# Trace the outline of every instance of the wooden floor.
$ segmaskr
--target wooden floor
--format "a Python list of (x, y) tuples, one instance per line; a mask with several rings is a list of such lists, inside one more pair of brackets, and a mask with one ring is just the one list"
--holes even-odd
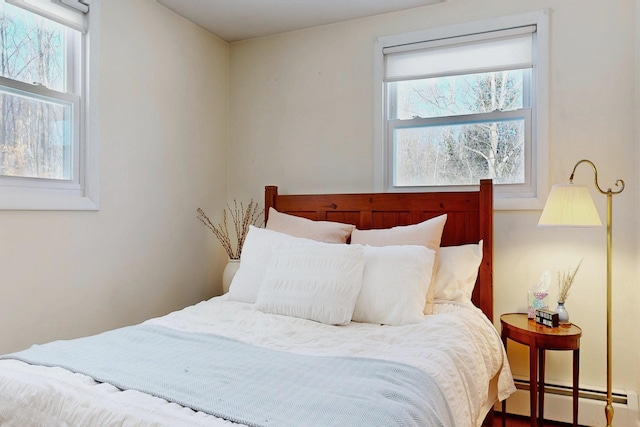
[[(530, 419), (527, 417), (522, 417), (511, 415), (507, 415), (506, 427), (530, 427)], [(569, 427), (572, 425), (567, 424), (549, 421), (545, 421), (544, 427)], [(493, 427), (502, 427), (500, 413), (496, 413), (494, 417)]]

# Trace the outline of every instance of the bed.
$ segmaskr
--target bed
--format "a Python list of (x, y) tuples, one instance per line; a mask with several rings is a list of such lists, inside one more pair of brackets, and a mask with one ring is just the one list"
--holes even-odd
[[(213, 426), (236, 425), (275, 426), (352, 426), (356, 425), (481, 426), (495, 403), (516, 391), (502, 343), (493, 326), (492, 277), (492, 181), (482, 180), (478, 191), (443, 193), (404, 193), (284, 195), (274, 186), (265, 187), (266, 229), (252, 227), (245, 243), (239, 268), (228, 293), (143, 323), (76, 340), (54, 342), (0, 357), (0, 426)], [(437, 238), (428, 245), (421, 243), (436, 230)]]

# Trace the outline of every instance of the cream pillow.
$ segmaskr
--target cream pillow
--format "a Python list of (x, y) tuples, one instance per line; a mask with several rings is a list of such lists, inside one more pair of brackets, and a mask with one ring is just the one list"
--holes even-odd
[(434, 286), (434, 299), (471, 303), (471, 298), (478, 274), (478, 270), (482, 260), (483, 254), (483, 242), (482, 240), (477, 244), (470, 244), (457, 246), (441, 247), (439, 253), (439, 262), (436, 270)]
[(272, 258), (265, 273), (264, 279), (257, 298), (256, 307), (260, 311), (302, 318), (332, 325), (343, 325), (349, 323), (363, 282), (363, 271), (365, 263), (363, 246), (357, 245), (341, 245), (318, 242), (287, 242), (276, 247)]
[(429, 219), (417, 224), (381, 229), (362, 230), (356, 229), (351, 233), (351, 243), (375, 246), (404, 245), (420, 245), (425, 246), (435, 251), (439, 248), (444, 227), (447, 217), (446, 213), (437, 217)]
[(393, 325), (400, 325), (423, 322), (424, 318), (423, 312), (426, 301), (426, 296), (430, 283), (435, 255), (435, 251), (420, 245), (392, 246), (376, 247), (368, 245), (364, 247), (365, 263), (363, 284), (355, 306), (352, 321)]
[(233, 278), (227, 296), (228, 300), (251, 303), (255, 303), (269, 263), (273, 254), (274, 247), (280, 244), (293, 241), (299, 241), (314, 242), (313, 240), (296, 238), (286, 234), (260, 228), (250, 225), (249, 230), (242, 249), (240, 261), (240, 266)]
[(287, 234), (296, 237), (305, 238), (328, 243), (346, 243), (348, 239), (355, 227), (354, 225), (328, 221), (315, 221), (279, 212), (273, 208), (270, 208), (268, 219), (266, 226), (267, 229)]
[[(353, 230), (351, 237), (351, 244), (358, 244), (376, 246), (401, 245), (421, 245), (435, 251), (435, 259), (434, 264), (437, 268), (438, 260), (438, 252), (440, 245), (442, 235), (446, 221), (448, 215), (444, 214), (417, 224), (404, 226), (398, 226), (386, 229), (358, 230)], [(424, 314), (431, 314), (433, 311), (434, 289), (431, 284), (427, 290), (426, 303), (424, 307)], [(430, 279), (433, 283), (434, 275)]]

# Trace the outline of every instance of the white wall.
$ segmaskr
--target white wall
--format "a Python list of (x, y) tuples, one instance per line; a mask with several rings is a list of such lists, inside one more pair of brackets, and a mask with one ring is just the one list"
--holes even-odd
[[(433, 6), (231, 44), (231, 109), (228, 188), (230, 196), (261, 198), (264, 184), (278, 184), (282, 192), (352, 192), (373, 190), (372, 147), (373, 123), (373, 44), (375, 37), (550, 7), (550, 183), (566, 182), (572, 167), (581, 157), (593, 160), (599, 168), (601, 185), (606, 188), (622, 177), (628, 188), (614, 199), (614, 354), (613, 387), (640, 390), (639, 350), (640, 298), (637, 264), (637, 220), (633, 210), (638, 204), (638, 185), (635, 110), (635, 1), (604, 2), (597, 0), (450, 0)], [(572, 320), (583, 328), (580, 382), (587, 385), (606, 386), (605, 330), (605, 230), (548, 230), (535, 227), (541, 211), (500, 211), (495, 213), (495, 322), (501, 313), (526, 310), (526, 291), (547, 268), (554, 278), (558, 271), (574, 267), (581, 259), (585, 259), (567, 304)], [(549, 352), (546, 377), (552, 381), (571, 381), (571, 361), (569, 352)], [(515, 345), (509, 347), (514, 373), (528, 377), (527, 348)], [(591, 186), (594, 174), (585, 167), (578, 170), (576, 182)], [(605, 216), (605, 197), (593, 192), (603, 220)]]
[(34, 343), (85, 335), (136, 322), (186, 306), (219, 293), (224, 257), (210, 232), (195, 218), (197, 206), (213, 212), (226, 204), (226, 142), (228, 138), (228, 44), (152, 1), (109, 0), (101, 2), (100, 102), (101, 188), (101, 209), (97, 212), (41, 212), (0, 211), (0, 353), (22, 349)]

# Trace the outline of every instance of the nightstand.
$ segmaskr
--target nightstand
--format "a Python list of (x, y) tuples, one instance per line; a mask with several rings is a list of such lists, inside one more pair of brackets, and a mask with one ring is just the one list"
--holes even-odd
[[(502, 332), (502, 339), (506, 350), (507, 344), (507, 339), (529, 346), (530, 362), (530, 392), (531, 426), (535, 427), (537, 423), (542, 427), (544, 415), (544, 392), (545, 350), (573, 350), (573, 426), (578, 427), (578, 390), (580, 338), (582, 334), (582, 329), (573, 324), (560, 326), (553, 328), (537, 324), (534, 319), (528, 319), (527, 314), (519, 313), (510, 314), (504, 314), (500, 317)], [(502, 426), (505, 427), (506, 399), (502, 404)]]

